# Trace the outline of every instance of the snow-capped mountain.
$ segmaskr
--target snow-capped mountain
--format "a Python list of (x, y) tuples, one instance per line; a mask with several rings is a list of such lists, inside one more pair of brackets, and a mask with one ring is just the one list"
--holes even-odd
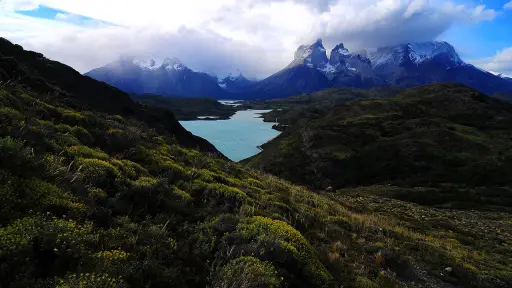
[(372, 67), (377, 76), (384, 80), (387, 84), (396, 86), (409, 87), (438, 82), (454, 82), (464, 84), (490, 95), (498, 93), (512, 94), (512, 87), (509, 82), (486, 71), (482, 70), (464, 62), (459, 56), (454, 47), (448, 43), (443, 41), (432, 41), (434, 42), (411, 43), (379, 48), (375, 50), (367, 50), (367, 54), (372, 63)]
[(329, 59), (323, 44), (321, 39), (310, 45), (300, 45), (294, 55), (294, 59), (286, 68), (255, 85), (256, 89), (251, 93), (264, 98), (285, 97), (303, 93), (309, 93), (318, 91), (330, 87), (343, 86), (363, 88), (385, 85), (384, 81), (375, 74), (372, 68), (370, 59), (358, 54), (353, 54), (340, 43), (332, 50)]
[(252, 81), (243, 76), (241, 71), (238, 68), (235, 73), (231, 73), (227, 76), (222, 78), (218, 78), (218, 83), (220, 87), (228, 91), (237, 93), (247, 91), (250, 87), (256, 83), (256, 81)]
[(293, 61), (282, 70), (261, 81), (250, 81), (238, 71), (222, 78), (204, 73), (193, 71), (176, 58), (122, 58), (104, 67), (90, 71), (87, 75), (127, 91), (140, 94), (147, 93), (193, 97), (203, 97), (247, 99), (262, 98), (281, 98), (299, 94), (315, 92), (330, 87), (344, 87), (367, 88), (388, 85), (403, 87), (410, 87), (439, 82), (452, 82), (464, 84), (488, 94), (512, 95), (512, 80), (480, 69), (464, 62), (459, 56), (453, 46), (446, 42), (436, 41), (403, 44), (351, 52), (341, 43), (335, 46), (328, 57), (327, 52), (320, 38), (311, 45), (300, 45), (294, 55)]
[(143, 58), (121, 57), (120, 59), (103, 67), (91, 71), (85, 74), (86, 75), (109, 84), (130, 93), (143, 94), (148, 93), (169, 96), (196, 97), (209, 97), (221, 99), (228, 97), (229, 92), (221, 88), (218, 84), (216, 78), (204, 73), (194, 71), (190, 69), (177, 58)]

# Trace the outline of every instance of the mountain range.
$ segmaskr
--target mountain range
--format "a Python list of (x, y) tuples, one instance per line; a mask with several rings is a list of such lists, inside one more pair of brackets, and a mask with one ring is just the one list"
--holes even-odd
[(299, 46), (291, 63), (280, 71), (260, 81), (249, 80), (239, 71), (224, 78), (220, 78), (205, 73), (193, 71), (176, 58), (168, 58), (161, 60), (154, 58), (143, 59), (123, 57), (103, 67), (89, 71), (86, 75), (119, 88), (127, 92), (140, 94), (149, 93), (167, 96), (200, 97), (211, 97), (219, 99), (265, 99), (282, 98), (299, 94), (316, 92), (330, 87), (342, 87), (369, 88), (383, 86), (396, 86), (405, 88), (440, 82), (453, 82), (467, 85), (486, 94), (512, 95), (512, 80), (483, 70), (464, 62), (459, 56), (453, 46), (446, 42), (438, 41), (410, 43), (351, 52), (341, 43), (335, 46), (328, 57), (321, 39), (312, 44)]

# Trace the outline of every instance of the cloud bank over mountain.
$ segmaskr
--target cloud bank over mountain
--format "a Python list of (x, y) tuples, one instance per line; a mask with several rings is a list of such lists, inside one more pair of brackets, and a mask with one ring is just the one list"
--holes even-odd
[[(42, 52), (49, 57), (70, 65), (82, 72), (101, 66), (123, 55), (131, 55), (165, 57), (178, 57), (191, 68), (221, 75), (240, 69), (246, 76), (264, 78), (292, 61), (291, 56), (299, 44), (308, 43), (317, 38), (322, 38), (328, 50), (342, 41), (351, 50), (367, 47), (376, 47), (401, 43), (436, 39), (454, 25), (470, 25), (483, 21), (491, 21), (501, 12), (483, 5), (463, 4), (457, 2), (414, 0), (362, 0), (358, 1), (342, 0), (215, 0), (164, 1), (152, 0), (140, 1), (104, 0), (48, 0), (30, 1), (3, 0), (0, 5), (0, 35), (28, 48)], [(59, 11), (52, 17), (37, 17), (20, 14), (19, 10), (38, 11), (36, 7)]]

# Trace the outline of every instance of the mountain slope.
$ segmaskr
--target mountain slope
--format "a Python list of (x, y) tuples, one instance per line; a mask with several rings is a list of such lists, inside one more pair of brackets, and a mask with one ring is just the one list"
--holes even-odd
[(126, 92), (138, 94), (154, 94), (167, 96), (198, 97), (208, 97), (220, 99), (228, 97), (228, 93), (218, 85), (217, 80), (213, 77), (205, 73), (197, 72), (193, 71), (187, 67), (176, 58), (167, 58), (161, 61), (152, 58), (148, 59), (125, 58), (121, 58), (117, 61), (109, 64), (105, 66), (91, 71), (85, 74), (86, 75), (114, 86)]
[[(509, 287), (512, 283), (510, 267), (511, 228), (508, 222), (509, 213), (439, 210), (377, 197), (317, 193), (234, 163), (184, 148), (176, 142), (172, 130), (158, 129), (141, 119), (107, 113), (93, 107), (111, 107), (107, 102), (120, 90), (114, 89), (97, 98), (96, 106), (73, 105), (78, 96), (45, 81), (44, 77), (66, 66), (49, 61), (40, 77), (10, 78), (21, 71), (12, 65), (21, 61), (8, 57), (0, 57), (0, 217), (0, 287), (7, 287), (290, 287)], [(34, 72), (35, 68), (25, 61), (21, 70)], [(109, 86), (93, 81), (98, 88)], [(53, 89), (49, 95), (40, 87)]]
[(149, 124), (152, 128), (172, 134), (180, 144), (186, 147), (195, 148), (211, 153), (220, 154), (215, 147), (205, 140), (192, 134), (180, 125), (169, 110), (157, 108), (145, 108), (131, 100), (127, 94), (113, 87), (84, 76), (66, 65), (47, 59), (41, 54), (24, 50), (20, 45), (15, 45), (0, 37), (0, 53), (2, 57), (0, 63), (0, 76), (6, 81), (14, 81), (28, 86), (31, 90), (50, 95), (58, 102), (80, 110), (91, 109), (96, 111), (120, 115), (124, 117), (132, 117)]
[(302, 65), (298, 65), (293, 67), (283, 70), (253, 85), (250, 91), (246, 93), (245, 99), (265, 99), (282, 98), (303, 93), (312, 93), (329, 87), (329, 80), (325, 75), (316, 69)]
[(448, 183), (454, 187), (510, 185), (507, 175), (512, 171), (512, 156), (509, 152), (512, 147), (512, 105), (486, 96), (468, 87), (454, 84), (433, 84), (407, 90), (390, 99), (354, 101), (337, 106), (303, 125), (294, 126), (263, 146), (264, 151), (247, 161), (252, 166), (301, 184), (325, 189), (330, 186), (334, 188), (380, 184), (404, 186), (427, 186)]

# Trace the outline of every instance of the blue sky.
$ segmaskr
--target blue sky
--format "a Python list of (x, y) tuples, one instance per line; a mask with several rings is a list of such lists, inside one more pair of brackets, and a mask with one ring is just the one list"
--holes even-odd
[(493, 56), (498, 51), (508, 47), (512, 47), (512, 7), (509, 11), (501, 9), (508, 1), (492, 0), (494, 1), (481, 1), (490, 9), (502, 10), (492, 21), (484, 21), (470, 25), (455, 25), (451, 28), (443, 35), (439, 37), (457, 47), (461, 55), (466, 59), (479, 59)]
[(0, 35), (27, 48), (41, 52), (51, 58), (65, 63), (82, 72), (104, 65), (123, 55), (169, 57), (177, 57), (194, 69), (223, 75), (240, 68), (247, 76), (264, 77), (280, 69), (290, 62), (298, 45), (310, 43), (317, 38), (322, 38), (328, 50), (342, 41), (350, 50), (416, 41), (443, 40), (453, 44), (463, 59), (484, 69), (498, 73), (512, 74), (512, 1), (504, 0), (483, 1), (473, 0), (357, 0), (196, 0), (180, 1), (144, 0), (0, 0)]

